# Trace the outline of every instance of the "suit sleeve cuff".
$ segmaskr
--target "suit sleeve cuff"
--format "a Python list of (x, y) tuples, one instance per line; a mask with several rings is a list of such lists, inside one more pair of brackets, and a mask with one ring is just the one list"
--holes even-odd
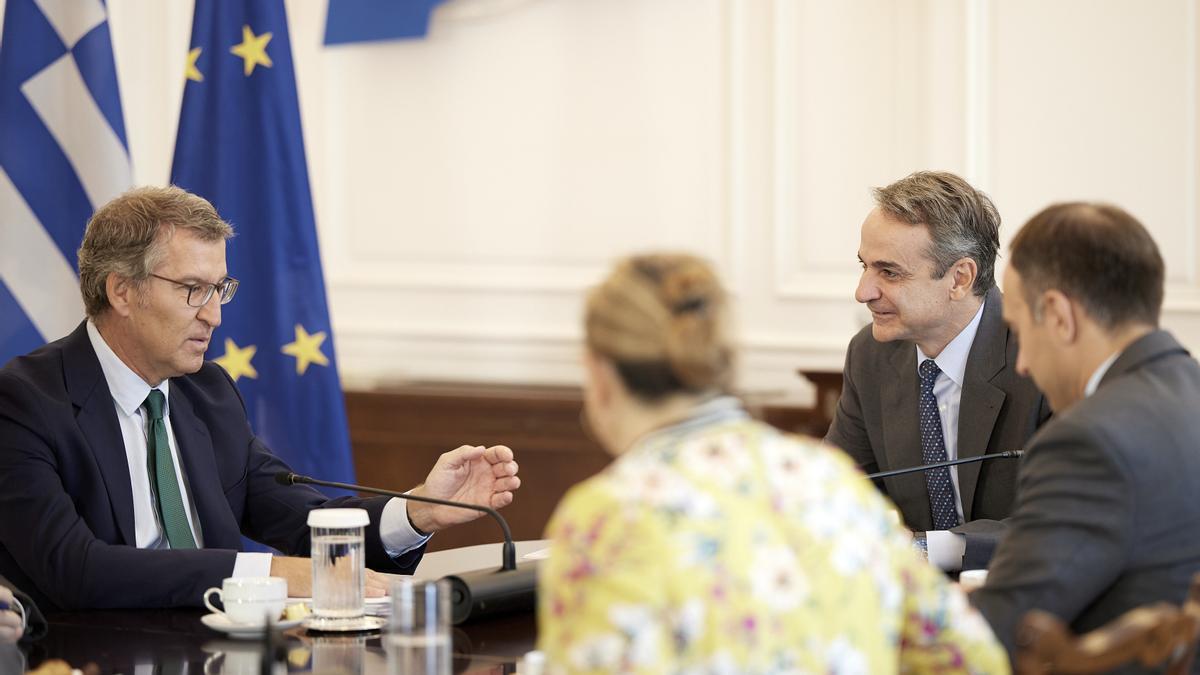
[(965, 536), (949, 531), (930, 531), (926, 533), (927, 539), (929, 563), (944, 571), (961, 571), (963, 558), (966, 548)]
[(387, 555), (396, 558), (427, 543), (431, 535), (422, 535), (415, 530), (407, 514), (407, 501), (392, 497), (384, 507), (381, 517), (380, 528), (380, 538)]
[(231, 577), (261, 577), (270, 576), (272, 554), (260, 552), (238, 552), (235, 559), (235, 563)]

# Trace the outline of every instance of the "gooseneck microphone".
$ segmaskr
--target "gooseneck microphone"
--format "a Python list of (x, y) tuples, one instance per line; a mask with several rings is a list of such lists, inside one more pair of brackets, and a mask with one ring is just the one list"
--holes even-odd
[(504, 542), (502, 554), (502, 565), (500, 571), (516, 571), (516, 550), (509, 526), (504, 518), (494, 508), (472, 504), (416, 495), (353, 484), (321, 480), (287, 471), (275, 473), (275, 481), (283, 485), (305, 484), (337, 488), (386, 496), (407, 500), (478, 511), (491, 516), (500, 526), (503, 532)]
[(1023, 454), (1023, 450), (1011, 450), (1003, 452), (951, 460), (868, 474), (867, 478), (872, 480), (886, 478), (910, 473), (919, 472), (945, 467), (994, 459), (1020, 458)]
[(283, 485), (308, 484), (376, 494), (414, 501), (467, 509), (486, 513), (498, 522), (504, 534), (503, 561), (500, 569), (490, 569), (445, 576), (451, 588), (451, 619), (455, 626), (475, 618), (514, 612), (531, 611), (536, 604), (538, 562), (528, 562), (518, 566), (516, 562), (516, 550), (507, 521), (493, 508), (466, 503), (408, 494), (353, 484), (320, 480), (286, 471), (275, 474), (275, 480)]

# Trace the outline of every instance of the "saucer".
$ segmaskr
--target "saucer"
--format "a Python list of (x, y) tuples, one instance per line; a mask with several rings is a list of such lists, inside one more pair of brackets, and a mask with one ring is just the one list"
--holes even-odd
[[(223, 614), (211, 613), (201, 617), (202, 623), (211, 629), (225, 633), (234, 638), (255, 638), (263, 635), (263, 626), (234, 622)], [(271, 628), (275, 630), (283, 630), (300, 625), (302, 618), (288, 621), (281, 621), (271, 624)]]
[(303, 619), (303, 626), (310, 631), (323, 632), (356, 632), (379, 631), (387, 625), (387, 620), (380, 617), (368, 615), (353, 619), (325, 619), (312, 615)]
[[(390, 596), (381, 596), (377, 597), (364, 597), (364, 606), (369, 607), (379, 605), (388, 605), (391, 601)], [(314, 600), (310, 597), (288, 597), (288, 603), (303, 603), (311, 607)]]

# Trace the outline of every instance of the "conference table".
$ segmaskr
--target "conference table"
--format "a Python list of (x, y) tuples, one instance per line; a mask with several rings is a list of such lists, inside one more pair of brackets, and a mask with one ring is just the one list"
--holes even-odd
[[(274, 646), (261, 639), (232, 639), (205, 626), (201, 621), (206, 609), (179, 609), (83, 611), (51, 614), (49, 635), (32, 645), (26, 659), (31, 670), (48, 659), (63, 659), (77, 669), (95, 663), (102, 673), (122, 673), (129, 675), (169, 673), (239, 675), (259, 674), (263, 655), (269, 649), (287, 662), (286, 672), (364, 674), (389, 673), (388, 656), (380, 633), (343, 635), (315, 634), (297, 626), (274, 636)], [(533, 611), (471, 621), (452, 628), (454, 673), (480, 674), (514, 673), (523, 655), (534, 648), (537, 625)], [(500, 566), (500, 544), (487, 544), (426, 554), (413, 577), (423, 580), (474, 570)], [(517, 542), (518, 560), (544, 549), (549, 542), (542, 540)]]

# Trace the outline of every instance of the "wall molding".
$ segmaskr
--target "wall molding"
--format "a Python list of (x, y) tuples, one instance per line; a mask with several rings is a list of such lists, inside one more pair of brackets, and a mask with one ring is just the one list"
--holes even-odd
[(965, 168), (964, 180), (988, 193), (991, 185), (992, 162), (991, 143), (993, 129), (991, 122), (991, 94), (994, 81), (994, 74), (991, 54), (993, 23), (991, 0), (967, 0), (965, 15), (965, 54), (966, 68), (964, 86), (964, 106), (966, 117), (964, 126)]
[[(802, 3), (795, 0), (773, 0), (773, 10), (771, 95), (773, 99), (772, 120), (772, 207), (770, 237), (773, 242), (773, 292), (776, 298), (786, 301), (847, 301), (859, 281), (858, 271), (848, 265), (817, 260), (806, 256), (806, 227), (799, 204), (801, 179), (799, 132), (801, 125), (799, 100), (802, 95), (823, 96), (824, 92), (799, 92), (802, 42), (800, 14)], [(911, 26), (898, 19), (893, 22), (892, 34), (897, 40), (892, 59), (903, 59), (900, 37), (910, 33)], [(901, 130), (896, 128), (890, 139), (892, 154), (899, 154), (904, 150)], [(847, 260), (852, 260), (852, 251), (846, 251)], [(893, 11), (900, 11), (890, 4), (886, 4)], [(902, 109), (904, 104), (898, 101), (896, 105)]]
[[(1200, 255), (1197, 231), (1200, 227), (1200, 143), (1200, 0), (1187, 0), (1185, 7), (1185, 25), (1187, 50), (1191, 58), (1185, 76), (1185, 118), (1190, 122), (1184, 130), (1186, 153), (1186, 164), (1183, 169), (1186, 188), (1184, 196), (1185, 202), (1184, 206), (1186, 238), (1190, 254), (1185, 272), (1187, 280), (1193, 287), (1200, 286), (1200, 279), (1197, 275), (1197, 259)], [(1200, 301), (1195, 306), (1200, 313)]]

